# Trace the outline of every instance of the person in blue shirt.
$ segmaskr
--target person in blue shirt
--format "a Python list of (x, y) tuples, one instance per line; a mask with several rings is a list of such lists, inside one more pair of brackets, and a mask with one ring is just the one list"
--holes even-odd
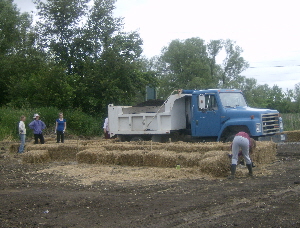
[(59, 118), (55, 120), (57, 121), (56, 122), (55, 133), (57, 133), (57, 143), (64, 143), (64, 135), (66, 128), (66, 121), (63, 117), (63, 113), (59, 113)]
[(47, 128), (46, 127), (45, 123), (38, 118), (41, 117), (37, 114), (34, 114), (34, 117), (32, 117), (36, 120), (34, 120), (29, 124), (29, 128), (32, 129), (33, 129), (34, 132), (35, 144), (38, 144), (38, 139), (40, 139), (41, 144), (44, 144), (44, 140), (43, 133), (42, 134), (43, 129)]

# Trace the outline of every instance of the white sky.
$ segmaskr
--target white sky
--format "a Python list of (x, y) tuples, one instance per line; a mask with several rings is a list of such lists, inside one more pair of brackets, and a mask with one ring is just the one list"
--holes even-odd
[[(214, 39), (230, 39), (235, 41), (244, 51), (242, 55), (249, 63), (251, 68), (241, 74), (245, 76), (257, 79), (257, 84), (267, 84), (271, 87), (275, 84), (284, 90), (289, 89), (294, 89), (294, 85), (300, 82), (300, 32), (299, 15), (300, 1), (296, 0), (192, 0), (178, 1), (176, 0), (118, 0), (116, 4), (115, 16), (124, 17), (125, 31), (138, 31), (144, 42), (144, 55), (149, 58), (160, 54), (162, 48), (170, 43), (173, 39), (185, 39), (193, 37), (199, 37), (207, 42)], [(32, 0), (13, 0), (21, 10), (29, 12), (35, 9)]]

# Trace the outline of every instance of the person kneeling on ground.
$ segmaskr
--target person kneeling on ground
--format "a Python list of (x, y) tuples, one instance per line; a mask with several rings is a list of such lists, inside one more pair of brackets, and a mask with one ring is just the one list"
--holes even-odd
[(255, 141), (250, 139), (250, 135), (245, 132), (240, 132), (236, 134), (234, 138), (231, 146), (232, 148), (231, 170), (231, 174), (229, 177), (229, 179), (234, 179), (235, 177), (236, 167), (238, 162), (238, 158), (240, 149), (241, 148), (244, 159), (249, 172), (249, 176), (253, 176), (252, 166), (252, 162), (250, 157), (249, 154), (249, 148), (253, 149), (256, 145)]

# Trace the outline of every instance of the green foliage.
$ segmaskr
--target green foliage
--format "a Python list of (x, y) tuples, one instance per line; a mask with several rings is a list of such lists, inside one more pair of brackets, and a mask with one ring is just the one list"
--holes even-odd
[(82, 112), (78, 110), (69, 110), (64, 113), (64, 117), (67, 121), (67, 130), (77, 135), (92, 136), (94, 136), (101, 135), (103, 131), (102, 130), (102, 124), (103, 120), (102, 119), (93, 117)]
[(287, 131), (300, 130), (300, 114), (298, 113), (283, 113), (285, 114), (281, 114), (283, 121), (284, 126), (284, 130)]
[[(54, 107), (44, 107), (32, 109), (31, 108), (23, 109), (18, 109), (6, 107), (2, 107), (0, 110), (0, 140), (7, 139), (17, 139), (19, 135), (16, 135), (16, 124), (20, 119), (21, 115), (25, 115), (26, 117), (25, 125), (27, 130), (27, 137), (32, 137), (33, 135), (32, 130), (28, 126), (31, 121), (33, 121), (33, 116), (36, 112), (40, 115), (40, 119), (45, 123), (47, 128), (44, 131), (45, 134), (49, 134), (54, 133), (55, 127), (55, 122), (58, 117), (58, 113), (62, 111)], [(64, 117), (67, 121), (67, 132), (74, 135), (93, 136), (102, 135), (102, 124), (103, 120), (98, 117), (93, 117), (82, 112), (83, 111), (69, 109), (64, 111)]]
[[(188, 89), (226, 88), (235, 88), (246, 79), (240, 73), (248, 67), (248, 63), (241, 57), (242, 49), (236, 45), (234, 41), (228, 40), (213, 40), (206, 44), (201, 38), (191, 38), (183, 41), (178, 40), (174, 40), (168, 45), (170, 46), (164, 48), (160, 57), (156, 61), (156, 67), (159, 73), (158, 76), (160, 80), (159, 97), (167, 98), (174, 90), (183, 88)], [(222, 64), (217, 64), (216, 59), (223, 49), (225, 52), (226, 56)]]

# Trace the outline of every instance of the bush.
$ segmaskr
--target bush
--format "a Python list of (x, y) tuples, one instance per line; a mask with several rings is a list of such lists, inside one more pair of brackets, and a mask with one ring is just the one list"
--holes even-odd
[[(0, 140), (9, 139), (18, 139), (18, 135), (16, 132), (17, 124), (20, 120), (20, 115), (25, 115), (26, 117), (25, 125), (27, 130), (27, 137), (32, 137), (33, 133), (31, 129), (29, 129), (29, 123), (33, 120), (33, 116), (36, 112), (41, 116), (40, 118), (46, 125), (48, 127), (44, 130), (45, 134), (53, 133), (55, 129), (55, 122), (58, 117), (58, 113), (61, 111), (54, 107), (44, 107), (32, 109), (29, 108), (25, 109), (18, 109), (7, 107), (2, 107), (0, 110)], [(79, 110), (64, 110), (64, 117), (67, 121), (67, 130), (69, 134), (79, 135), (86, 136), (98, 136), (102, 134), (101, 124), (103, 120), (99, 117), (93, 117)]]

